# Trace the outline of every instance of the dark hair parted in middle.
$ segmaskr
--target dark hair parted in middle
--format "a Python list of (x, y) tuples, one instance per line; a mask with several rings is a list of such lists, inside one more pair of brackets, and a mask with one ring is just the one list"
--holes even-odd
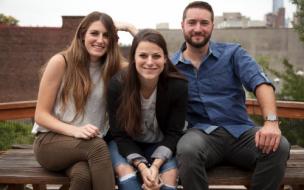
[(118, 108), (117, 116), (119, 115), (118, 120), (119, 126), (125, 129), (129, 136), (135, 136), (141, 132), (141, 128), (140, 124), (142, 119), (141, 110), (141, 103), (140, 92), (141, 86), (135, 64), (135, 53), (138, 46), (140, 42), (150, 42), (155, 44), (161, 48), (164, 54), (165, 58), (164, 70), (162, 72), (159, 77), (157, 87), (161, 86), (165, 88), (167, 84), (168, 77), (172, 77), (186, 80), (178, 71), (172, 63), (168, 55), (168, 51), (166, 42), (162, 35), (158, 31), (151, 29), (145, 29), (140, 31), (133, 39), (129, 55), (129, 66), (127, 72), (122, 81), (124, 82), (123, 91), (121, 95), (121, 102)]

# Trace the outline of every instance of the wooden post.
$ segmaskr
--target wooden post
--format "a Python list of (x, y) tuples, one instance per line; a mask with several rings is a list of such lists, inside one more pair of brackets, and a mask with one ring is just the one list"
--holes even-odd
[(47, 190), (46, 185), (47, 184), (33, 184), (32, 187), (33, 185), (33, 190)]
[(62, 185), (59, 190), (68, 190), (69, 189), (69, 185), (65, 185), (67, 184), (63, 185)]
[(8, 188), (7, 190), (24, 190), (25, 186), (24, 184), (10, 184), (9, 183)]

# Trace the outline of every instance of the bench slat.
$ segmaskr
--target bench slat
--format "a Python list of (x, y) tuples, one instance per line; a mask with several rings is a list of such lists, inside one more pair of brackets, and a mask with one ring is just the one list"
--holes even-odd
[(69, 178), (64, 175), (60, 173), (57, 173), (49, 172), (41, 168), (37, 168), (31, 169), (23, 168), (22, 170), (24, 171), (20, 171), (20, 169), (13, 169), (9, 170), (1, 168), (0, 171), (1, 175), (0, 176), (0, 183), (9, 184), (69, 184)]
[[(11, 149), (0, 155), (0, 183), (11, 184), (69, 184), (69, 178), (61, 173), (56, 173), (50, 172), (42, 168), (35, 159), (32, 149)], [(249, 186), (251, 180), (252, 172), (250, 171), (241, 170), (238, 168), (230, 166), (220, 166), (208, 171), (209, 185), (242, 185)], [(286, 184), (298, 185), (304, 183), (304, 149), (296, 150), (291, 149), (291, 153), (289, 161), (288, 159), (287, 167), (283, 183)]]

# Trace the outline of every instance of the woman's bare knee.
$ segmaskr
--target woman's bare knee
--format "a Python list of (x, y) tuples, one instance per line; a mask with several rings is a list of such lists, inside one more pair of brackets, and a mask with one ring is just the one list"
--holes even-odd
[(120, 177), (125, 176), (129, 174), (134, 173), (134, 169), (131, 165), (125, 164), (119, 164), (119, 165), (115, 167), (115, 172), (118, 177)]
[(168, 170), (160, 174), (160, 178), (161, 178), (164, 184), (172, 186), (176, 186), (177, 184), (177, 177), (178, 173), (176, 168), (175, 168)]

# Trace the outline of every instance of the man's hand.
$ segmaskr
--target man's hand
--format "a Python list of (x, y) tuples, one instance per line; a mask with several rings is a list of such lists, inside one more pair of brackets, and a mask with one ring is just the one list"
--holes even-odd
[(276, 151), (279, 145), (281, 137), (281, 130), (280, 130), (278, 122), (269, 121), (265, 121), (264, 126), (256, 133), (255, 138), (256, 147), (257, 147), (262, 150), (263, 153), (269, 154), (271, 150), (272, 152)]
[(128, 32), (133, 36), (135, 36), (138, 32), (137, 28), (133, 25), (129, 23), (125, 22), (121, 22), (117, 21), (116, 20), (115, 25), (118, 31), (124, 31)]

